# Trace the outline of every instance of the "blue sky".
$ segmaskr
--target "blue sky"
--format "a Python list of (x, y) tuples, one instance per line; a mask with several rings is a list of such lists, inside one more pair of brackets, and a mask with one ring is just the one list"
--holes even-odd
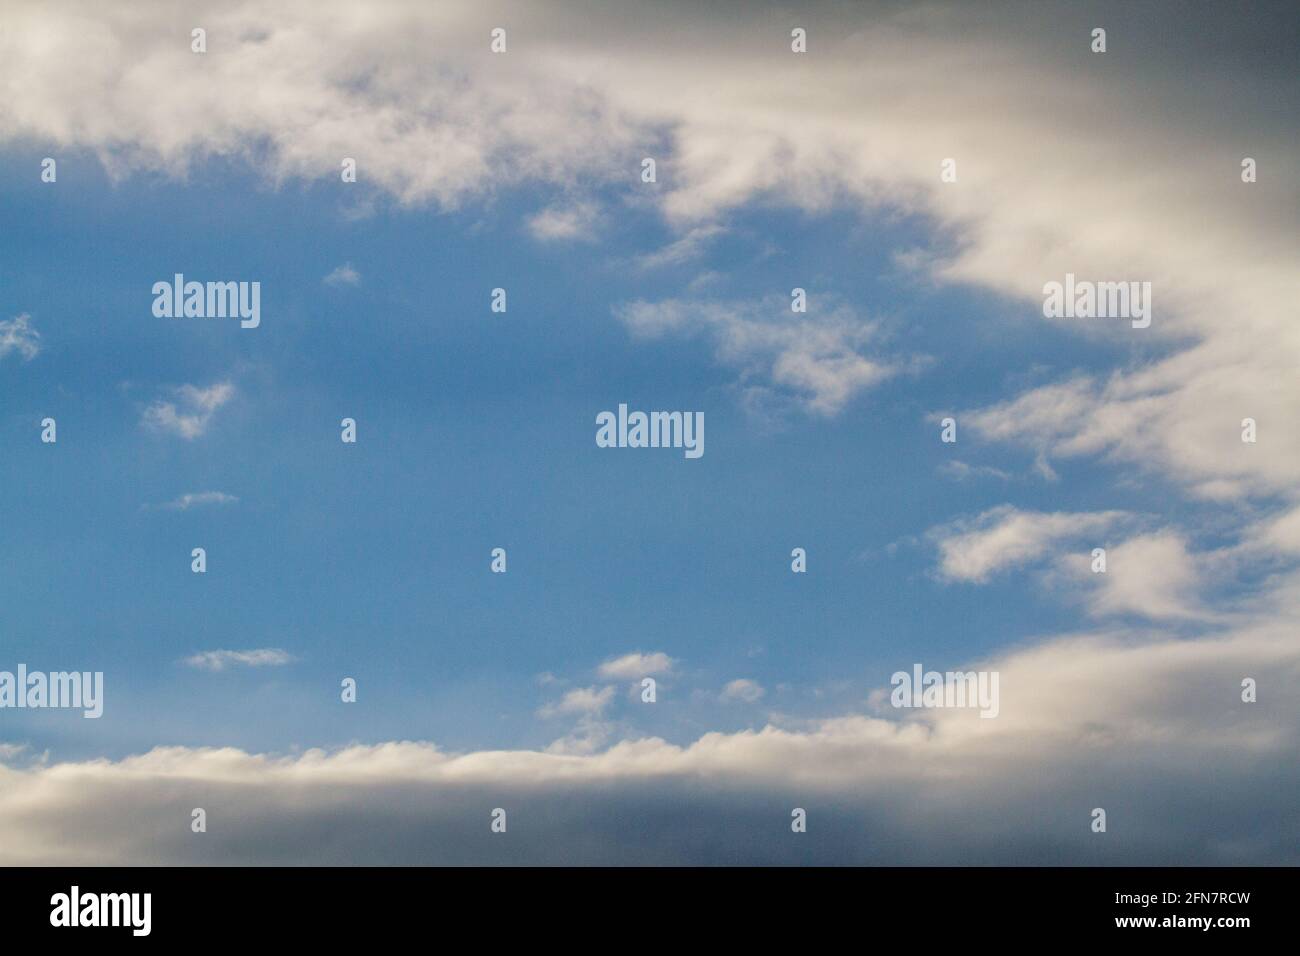
[[(1011, 582), (977, 592), (936, 582), (929, 548), (907, 542), (939, 522), (1007, 500), (1082, 511), (1102, 503), (1081, 467), (1053, 485), (1025, 474), (1023, 455), (981, 452), (972, 462), (1012, 473), (957, 482), (938, 469), (965, 449), (941, 444), (930, 414), (991, 396), (1017, 377), (1099, 365), (1117, 351), (1104, 345), (1062, 353), (1060, 339), (1011, 338), (1034, 314), (999, 297), (910, 288), (892, 253), (935, 241), (922, 217), (875, 223), (772, 207), (736, 218), (733, 235), (680, 267), (642, 270), (624, 264), (668, 241), (660, 223), (605, 191), (620, 221), (611, 243), (548, 245), (520, 228), (537, 201), (524, 190), (451, 215), (389, 208), (350, 221), (351, 183), (274, 190), (212, 163), (182, 182), (110, 181), (88, 156), (65, 163), (56, 190), (18, 174), (22, 156), (9, 156), (10, 211), (32, 223), (22, 242), (5, 249), (10, 313), (35, 300), (42, 355), (5, 375), (7, 541), (26, 558), (4, 583), (19, 654), (31, 667), (104, 669), (112, 702), (101, 725), (27, 718), (33, 744), (76, 755), (120, 755), (158, 742), (277, 749), (426, 734), (457, 748), (545, 744), (555, 728), (534, 714), (549, 692), (536, 675), (580, 675), (631, 650), (665, 650), (688, 670), (671, 708), (626, 707), (630, 719), (670, 738), (688, 739), (705, 717), (738, 728), (761, 721), (769, 705), (806, 717), (855, 702), (913, 660), (971, 659), (1072, 620)], [(882, 318), (891, 348), (929, 359), (828, 419), (785, 402), (774, 416), (737, 407), (734, 376), (698, 338), (640, 343), (611, 314), (620, 302), (672, 298), (708, 271), (710, 297), (723, 300), (809, 289), (813, 313), (831, 301)], [(690, 462), (674, 451), (605, 451), (594, 446), (594, 414), (624, 401), (634, 408), (704, 410), (707, 454)], [(153, 317), (151, 285), (179, 271), (194, 279), (252, 276), (262, 282), (263, 325)], [(196, 441), (147, 429), (139, 410), (178, 385), (228, 382), (238, 391)], [(281, 647), (298, 659), (289, 667), (200, 674), (180, 662), (205, 648)], [(743, 677), (783, 691), (760, 707), (704, 706), (687, 694)], [(219, 491), (239, 501), (164, 509), (185, 493)], [(340, 709), (336, 689), (343, 675), (360, 680), (360, 707)], [(57, 446), (39, 444), (37, 423), (48, 413), (60, 423)], [(812, 574), (793, 576), (788, 554), (799, 545), (809, 550)], [(1158, 497), (1134, 488), (1125, 507), (1158, 510)], [(345, 262), (360, 275), (354, 285), (322, 281)], [(360, 442), (342, 444), (338, 421), (357, 418)], [(489, 573), (489, 552), (507, 548), (508, 574)], [(507, 288), (508, 313), (489, 312), (490, 289)], [(193, 575), (189, 552), (206, 547), (211, 570)]]
[[(0, 111), (0, 303), (0, 667), (105, 672), (105, 712), (0, 710), (1, 835), (14, 831), (9, 860), (280, 861), (315, 852), (332, 780), (351, 779), (359, 830), (347, 860), (433, 862), (399, 847), (440, 845), (450, 861), (604, 862), (623, 848), (659, 862), (1278, 862), (1297, 823), (1272, 796), (1294, 784), (1300, 539), (1293, 114), (1283, 5), (1231, 23), (1181, 7), (1158, 17), (1112, 5), (1055, 9), (812, 5), (809, 54), (788, 54), (790, 13), (756, 5), (743, 18), (671, 5), (660, 18), (575, 5), (425, 8), (393, 1), (361, 20), (235, 4), (219, 13), (186, 3), (145, 18), (83, 6), (16, 16), (8, 68), (17, 93)], [(797, 858), (753, 835), (701, 848), (624, 820), (661, 819), (692, 800), (754, 820), (799, 800), (854, 831)], [(83, 857), (41, 848), (40, 832), (62, 833), (20, 799), (62, 765), (94, 787), (127, 788), (139, 767), (174, 787), (132, 793), (139, 818), (105, 820), (87, 803)], [(410, 785), (470, 812), (536, 785), (549, 823), (515, 851), (439, 842), (446, 820), (416, 805), (388, 830), (383, 817)], [(939, 670), (980, 666), (1003, 675), (998, 720), (889, 708), (890, 675), (916, 663)], [(1065, 275), (1153, 283), (1155, 321), (1045, 319), (1041, 288)], [(596, 447), (596, 414), (618, 408), (704, 412), (706, 454)], [(188, 280), (261, 282), (261, 324), (152, 315), (152, 286), (180, 271)], [(213, 830), (210, 850), (176, 842), (154, 824), (221, 792), (247, 828)], [(276, 830), (284, 779), (305, 782), (300, 836), (248, 851), (259, 827)], [(1100, 851), (1076, 825), (1097, 804), (1117, 809), (1115, 847)], [(563, 841), (568, 812), (605, 821), (581, 852)], [(478, 40), (497, 22), (511, 24), (511, 52), (495, 59)], [(1187, 795), (1204, 791), (1233, 807), (1229, 826)], [(254, 655), (214, 670), (191, 659), (222, 650)], [(189, 28), (206, 23), (209, 53), (189, 53)], [(1094, 24), (1108, 25), (1110, 52), (1088, 51)], [(1228, 794), (1206, 776), (1213, 768), (1247, 782)], [(1107, 576), (1087, 573), (1092, 548), (1111, 553)], [(638, 699), (642, 671), (660, 681), (653, 706)], [(1268, 688), (1255, 705), (1239, 698), (1243, 676)], [(356, 155), (360, 181), (340, 182), (339, 157)], [(957, 416), (958, 442), (940, 442), (942, 416)], [(1219, 58), (1200, 55), (1206, 32), (1223, 37)], [(657, 157), (658, 182), (640, 182), (642, 157)], [(43, 417), (58, 419), (57, 444), (39, 441)], [(1239, 440), (1244, 417), (1259, 420), (1259, 443)], [(339, 701), (344, 676), (359, 681), (357, 704)], [(808, 290), (807, 315), (789, 311), (793, 288)], [(490, 573), (494, 547), (508, 549), (508, 573)], [(807, 549), (808, 573), (791, 573), (793, 547)], [(340, 442), (342, 418), (357, 420), (357, 444)], [(508, 290), (507, 313), (489, 311), (494, 287)], [(1246, 155), (1259, 159), (1258, 183), (1239, 176)], [(207, 573), (190, 572), (193, 547), (207, 549)], [(57, 183), (40, 181), (45, 156), (57, 157)]]

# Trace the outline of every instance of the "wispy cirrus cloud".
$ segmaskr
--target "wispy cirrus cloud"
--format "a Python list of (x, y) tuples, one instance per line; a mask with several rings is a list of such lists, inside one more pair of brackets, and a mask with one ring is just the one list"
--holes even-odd
[(692, 227), (683, 235), (655, 251), (638, 256), (637, 265), (644, 270), (651, 270), (664, 267), (696, 262), (712, 240), (727, 232), (725, 227), (715, 223)]
[(219, 491), (204, 491), (183, 494), (172, 500), (156, 507), (163, 510), (174, 510), (185, 511), (197, 506), (233, 504), (239, 501), (238, 497)]
[(282, 666), (293, 662), (295, 658), (285, 651), (277, 648), (263, 648), (261, 649), (235, 650), (221, 649), (196, 653), (183, 661), (187, 666), (197, 669), (218, 672), (234, 667), (257, 667)]
[(997, 572), (1036, 560), (1064, 541), (1105, 532), (1130, 516), (1120, 511), (1070, 513), (1066, 512), (1046, 513), (1021, 510), (1011, 505), (1003, 505), (986, 511), (972, 519), (964, 519), (932, 529), (927, 536), (936, 544), (940, 556), (939, 573), (947, 581), (985, 582)]
[(899, 372), (902, 363), (871, 354), (871, 347), (879, 337), (877, 325), (844, 305), (810, 306), (808, 313), (792, 313), (791, 299), (774, 296), (751, 302), (725, 302), (673, 299), (654, 302), (636, 301), (619, 305), (613, 311), (634, 336), (649, 339), (672, 335), (687, 337), (699, 335), (711, 340), (718, 362), (739, 371), (739, 385), (749, 401), (762, 404), (774, 398), (789, 400), (813, 415), (834, 416), (854, 397)]
[(992, 466), (978, 465), (973, 465), (957, 459), (953, 459), (942, 464), (938, 469), (939, 473), (955, 481), (961, 482), (976, 478), (989, 477), (1008, 480), (1013, 476), (1001, 469)]

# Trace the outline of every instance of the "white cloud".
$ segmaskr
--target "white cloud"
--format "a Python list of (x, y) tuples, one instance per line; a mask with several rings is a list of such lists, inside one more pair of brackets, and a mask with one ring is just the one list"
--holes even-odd
[(1257, 538), (1263, 547), (1285, 554), (1300, 555), (1300, 505), (1267, 520), (1259, 530)]
[[(940, 556), (940, 573), (946, 580), (982, 583), (1001, 570), (1026, 564), (1039, 558), (1064, 542), (1088, 535), (1097, 536), (1131, 517), (1120, 511), (1081, 513), (1047, 513), (1022, 511), (1008, 504), (983, 512), (973, 520), (958, 521), (932, 530), (929, 537), (937, 543)], [(1099, 541), (1088, 546), (1087, 551), (1105, 544)]]
[[(1293, 353), (1288, 333), (1261, 333), (1258, 354), (1238, 355), (1235, 345), (1219, 347), (1217, 332), (1200, 345), (1138, 372), (1119, 372), (1106, 379), (1079, 377), (1030, 390), (1015, 398), (958, 415), (981, 437), (1027, 444), (1041, 454), (1066, 458), (1101, 454), (1183, 485), (1194, 497), (1227, 502), (1252, 495), (1293, 494), (1300, 485), (1300, 431), (1283, 425), (1300, 402), (1300, 387), (1294, 395), (1290, 389), (1299, 377), (1278, 365)], [(1241, 420), (1255, 417), (1263, 433), (1257, 444), (1241, 442)]]
[(724, 687), (720, 695), (720, 699), (725, 702), (734, 702), (755, 703), (765, 695), (765, 689), (756, 681), (745, 678), (731, 680)]
[(234, 385), (227, 382), (201, 388), (187, 384), (175, 390), (177, 397), (177, 402), (158, 400), (145, 409), (142, 420), (143, 424), (157, 431), (170, 433), (189, 440), (199, 437), (206, 431), (214, 414), (235, 395)]
[(1068, 564), (1079, 580), (1093, 588), (1089, 596), (1090, 609), (1095, 615), (1136, 614), (1155, 619), (1200, 618), (1207, 614), (1198, 597), (1198, 588), (1207, 576), (1206, 566), (1213, 560), (1209, 555), (1192, 555), (1184, 537), (1176, 531), (1165, 530), (1130, 538), (1107, 550), (1107, 569), (1104, 574), (1091, 572), (1088, 555), (1077, 556)]
[(578, 717), (576, 724), (569, 733), (551, 743), (546, 749), (545, 753), (559, 755), (587, 755), (595, 753), (609, 741), (614, 726), (603, 719), (603, 714), (614, 698), (615, 689), (612, 685), (600, 688), (592, 687), (571, 689), (557, 702), (547, 704), (538, 709), (538, 717), (549, 718), (568, 715)]
[(602, 663), (598, 669), (599, 676), (605, 679), (625, 680), (670, 673), (677, 662), (664, 652), (649, 653), (633, 652)]
[(868, 356), (867, 345), (877, 337), (877, 326), (843, 305), (811, 306), (809, 313), (791, 313), (790, 299), (776, 296), (758, 302), (730, 303), (673, 299), (656, 302), (637, 301), (620, 305), (614, 311), (636, 337), (654, 338), (670, 334), (706, 334), (712, 341), (718, 362), (737, 369), (750, 399), (761, 401), (775, 394), (788, 395), (809, 413), (827, 416), (837, 414), (855, 395), (884, 381), (899, 370), (898, 362)]
[(324, 277), (322, 281), (325, 285), (338, 286), (355, 286), (360, 284), (361, 274), (348, 262), (337, 267)]
[[(772, 203), (816, 213), (847, 205), (886, 215), (923, 216), (943, 241), (908, 258), (933, 280), (976, 285), (1018, 301), (1031, 334), (1046, 282), (1064, 277), (1152, 281), (1155, 313), (1150, 330), (1078, 319), (1059, 326), (1083, 338), (1149, 347), (1116, 374), (1066, 379), (976, 411), (975, 429), (1033, 447), (1046, 474), (1049, 456), (1100, 454), (1171, 477), (1206, 498), (1293, 492), (1300, 484), (1300, 429), (1286, 427), (1300, 401), (1300, 332), (1292, 304), (1300, 298), (1300, 232), (1287, 188), (1298, 176), (1287, 125), (1275, 121), (1276, 88), (1228, 89), (1205, 64), (1171, 61), (1149, 23), (1136, 17), (1125, 28), (1134, 43), (1153, 43), (1154, 55), (1107, 62), (1105, 72), (1058, 69), (1061, 58), (1078, 54), (1078, 37), (1059, 26), (1068, 4), (974, 8), (946, 4), (840, 7), (818, 35), (817, 52), (774, 67), (771, 19), (695, 9), (690, 19), (621, 5), (598, 9), (506, 2), (499, 11), (528, 42), (528, 56), (486, 57), (474, 41), (483, 23), (476, 3), (393, 1), (356, 18), (342, 1), (275, 7), (244, 0), (213, 9), (195, 0), (174, 5), (178, 19), (203, 20), (224, 45), (199, 68), (188, 48), (125, 5), (84, 2), (22, 6), (7, 17), (0, 126), (7, 136), (93, 150), (115, 177), (143, 169), (179, 175), (207, 156), (254, 157), (270, 179), (337, 177), (339, 158), (360, 152), (361, 183), (403, 202), (452, 206), (527, 182), (555, 187), (580, 204), (585, 190), (635, 182), (638, 160), (653, 143), (661, 180), (628, 201), (657, 207), (686, 240), (745, 204)], [(838, 345), (831, 356), (785, 344), (766, 370), (829, 415), (881, 376), (878, 363)], [(1227, 141), (1266, 159), (1259, 182), (1245, 186), (1219, 149)], [(1261, 422), (1261, 442), (1243, 447), (1235, 432), (1243, 416)], [(959, 181), (940, 183), (938, 162), (957, 158)], [(1063, 385), (1082, 414), (1057, 416)], [(562, 217), (543, 217), (541, 231), (573, 232)], [(1140, 136), (1145, 160), (1134, 164), (1124, 148)], [(1270, 21), (1263, 16), (1231, 27), (1259, 33)], [(1210, 10), (1194, 26), (1202, 34), (1219, 14)], [(1267, 75), (1241, 72), (1246, 87)]]
[(594, 687), (576, 688), (567, 692), (560, 701), (543, 706), (539, 711), (540, 716), (547, 717), (569, 714), (599, 714), (607, 707), (613, 698), (615, 690), (611, 685), (598, 689)]
[(652, 253), (646, 254), (638, 258), (638, 265), (643, 269), (647, 270), (690, 263), (699, 258), (705, 248), (713, 239), (727, 231), (723, 226), (716, 224), (709, 224), (690, 228), (684, 235)]
[[(1215, 548), (1195, 550), (1184, 532), (1172, 527), (1132, 535), (1113, 543), (1109, 539), (1138, 520), (1125, 512), (1042, 514), (1001, 506), (976, 517), (933, 529), (928, 536), (939, 545), (941, 576), (949, 580), (984, 582), (1000, 570), (1038, 562), (1042, 567), (1041, 584), (1051, 593), (1084, 603), (1092, 616), (1135, 615), (1162, 621), (1191, 620), (1222, 623), (1237, 618), (1265, 599), (1275, 575), (1295, 569), (1300, 549), (1290, 541), (1292, 513), (1261, 520), (1242, 529), (1238, 541)], [(1105, 571), (1094, 570), (1093, 548), (1105, 548)], [(1215, 608), (1216, 595), (1223, 607)]]
[(219, 671), (238, 666), (249, 667), (282, 666), (293, 662), (294, 658), (283, 650), (275, 648), (242, 650), (218, 650), (199, 652), (184, 660), (185, 665), (204, 670)]
[(993, 477), (1005, 480), (1011, 479), (1011, 475), (1005, 471), (991, 466), (972, 465), (957, 459), (953, 459), (942, 464), (938, 470), (940, 474), (959, 482), (980, 477)]
[(188, 510), (193, 507), (212, 504), (216, 505), (237, 503), (239, 499), (235, 496), (218, 491), (188, 492), (159, 507), (170, 510)]
[(580, 202), (576, 203), (550, 206), (536, 214), (528, 220), (528, 229), (532, 236), (540, 241), (569, 240), (575, 239), (588, 240), (594, 239), (594, 231), (597, 214), (595, 204)]
[[(132, 6), (81, 1), (10, 9), (0, 48), (0, 138), (94, 151), (114, 177), (144, 170), (178, 175), (207, 156), (254, 157), (270, 179), (337, 177), (338, 160), (363, 148), (360, 190), (448, 207), (529, 181), (565, 188), (630, 182), (647, 143), (660, 143), (661, 183), (637, 194), (685, 238), (758, 201), (818, 213), (842, 206), (924, 219), (941, 241), (906, 258), (930, 279), (994, 290), (1014, 304), (998, 334), (1036, 334), (1042, 283), (1063, 277), (1151, 280), (1156, 310), (1151, 329), (1077, 319), (1055, 327), (1123, 354), (1115, 370), (1073, 374), (958, 415), (968, 435), (1024, 445), (1047, 476), (1054, 457), (1091, 456), (1179, 483), (1211, 501), (1278, 495), (1292, 507), (1300, 481), (1300, 337), (1292, 127), (1275, 119), (1295, 103), (1288, 84), (1268, 89), (1248, 70), (1228, 84), (1210, 82), (1223, 60), (1168, 62), (1158, 42), (1142, 57), (1107, 59), (1104, 72), (1059, 69), (1086, 44), (1086, 32), (1059, 28), (1064, 5), (844, 7), (808, 57), (774, 56), (786, 37), (765, 18), (702, 13), (689, 25), (654, 8), (507, 4), (501, 9), (529, 55), (486, 57), (477, 3), (390, 2), (356, 13), (352, 4), (174, 3), (178, 23), (202, 20), (225, 47), (198, 66), (186, 43)], [(644, 859), (699, 859), (673, 829), (591, 822), (628, 819), (613, 784), (659, 784), (673, 822), (703, 782), (724, 791), (731, 822), (745, 809), (736, 792), (762, 797), (786, 786), (840, 800), (855, 825), (832, 833), (892, 833), (915, 861), (1097, 860), (1077, 810), (1123, 794), (1126, 838), (1107, 841), (1108, 862), (1300, 862), (1293, 795), (1298, 787), (1295, 589), (1260, 604), (1276, 617), (1201, 641), (1122, 633), (1063, 640), (1003, 659), (1002, 715), (986, 722), (937, 712), (895, 722), (850, 715), (801, 731), (706, 734), (688, 747), (633, 740), (590, 755), (513, 751), (449, 756), (423, 744), (394, 744), (285, 758), (179, 748), (123, 759), (0, 773), (0, 856), (7, 862), (205, 862), (252, 853), (274, 861), (375, 859), (378, 833), (413, 855), (429, 845), (471, 861), (490, 851), (553, 860), (557, 845), (609, 861), (642, 832)], [(894, 366), (866, 352), (859, 319), (828, 328), (812, 313), (791, 327), (787, 301), (780, 324), (743, 307), (737, 315), (643, 303), (646, 334), (706, 334), (754, 397), (788, 392), (811, 412), (835, 415)], [(1043, 556), (1073, 535), (1115, 530), (1108, 524), (1078, 525), (1078, 515), (1014, 512), (953, 534), (941, 567), (952, 579), (975, 580)], [(440, 839), (466, 831), (454, 802), (465, 779), (490, 789), (539, 785), (574, 814), (503, 851)], [(1097, 583), (1097, 612), (1168, 615), (1191, 587), (1186, 540), (1174, 534), (1130, 538), (1132, 556), (1164, 577)], [(216, 791), (243, 809), (236, 832), (189, 841), (175, 821)], [(152, 405), (145, 422), (189, 439), (202, 433), (215, 409)], [(1294, 529), (1286, 512), (1248, 525), (1241, 547), (1293, 553)], [(1244, 706), (1235, 693), (1242, 675), (1260, 675), (1273, 695)], [(1241, 184), (1235, 162), (1245, 149), (1263, 158), (1259, 183)], [(285, 785), (299, 787), (294, 836), (283, 836)], [(339, 781), (356, 819), (369, 825), (337, 832)], [(938, 159), (958, 158), (959, 182), (939, 183)], [(560, 837), (602, 824), (614, 828), (576, 846)], [(782, 858), (742, 827), (748, 853)], [(1259, 443), (1240, 442), (1241, 418), (1259, 421)], [(1247, 794), (1235, 813), (1203, 794)], [(1206, 28), (1157, 17), (1160, 31)], [(400, 783), (427, 783), (408, 805)], [(1129, 20), (1132, 43), (1153, 34)], [(30, 357), (27, 333), (8, 350)]]
[(24, 360), (29, 361), (37, 356), (40, 350), (40, 334), (31, 325), (29, 313), (22, 313), (9, 320), (0, 320), (0, 360), (12, 352), (21, 355)]
[[(449, 753), (429, 743), (403, 741), (277, 756), (231, 749), (158, 748), (140, 756), (19, 767), (0, 763), (0, 864), (281, 863), (589, 863), (745, 861), (963, 864), (1097, 862), (1098, 844), (1088, 828), (1090, 807), (1106, 806), (1124, 822), (1105, 846), (1107, 864), (1299, 864), (1300, 830), (1292, 799), (1300, 782), (1300, 695), (1289, 692), (1300, 675), (1300, 578), (1280, 584), (1276, 604), (1290, 608), (1282, 618), (1250, 620), (1196, 640), (1126, 631), (1066, 636), (979, 663), (1000, 673), (1000, 716), (981, 720), (974, 710), (884, 710), (735, 733), (708, 732), (682, 747), (657, 738), (632, 738), (589, 752), (502, 750)], [(812, 806), (819, 840), (793, 851), (771, 822), (771, 807)], [(508, 806), (530, 822), (510, 844), (467, 836), (491, 806)], [(186, 839), (189, 808), (214, 804), (225, 806), (225, 822), (200, 841)], [(720, 822), (707, 848), (679, 825), (683, 815)], [(1241, 679), (1258, 679), (1260, 703), (1241, 702)]]

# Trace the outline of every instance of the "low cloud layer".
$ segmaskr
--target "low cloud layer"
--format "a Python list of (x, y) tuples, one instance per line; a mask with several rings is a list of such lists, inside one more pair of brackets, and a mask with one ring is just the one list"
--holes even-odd
[[(1293, 587), (1286, 625), (1248, 620), (1207, 638), (1191, 640), (1116, 632), (1064, 637), (981, 664), (1001, 672), (1001, 714), (985, 721), (972, 710), (892, 710), (884, 688), (857, 714), (733, 733), (707, 733), (685, 747), (654, 738), (627, 739), (592, 754), (511, 750), (447, 753), (430, 743), (400, 741), (281, 756), (166, 746), (129, 759), (50, 764), (0, 750), (0, 864), (93, 864), (639, 863), (1146, 864), (1300, 864), (1300, 822), (1293, 809), (1300, 778), (1300, 648), (1294, 638), (1300, 605)], [(808, 810), (808, 833), (790, 832), (790, 811)], [(491, 810), (507, 809), (507, 833), (490, 833)], [(1107, 833), (1090, 832), (1091, 810), (1107, 809)], [(207, 833), (190, 832), (191, 810), (207, 811)], [(1258, 683), (1258, 702), (1242, 702), (1242, 680)]]

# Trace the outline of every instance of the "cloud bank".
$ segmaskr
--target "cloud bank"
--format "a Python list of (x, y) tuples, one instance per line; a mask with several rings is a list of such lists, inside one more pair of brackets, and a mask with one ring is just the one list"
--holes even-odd
[[(239, 157), (270, 180), (338, 181), (343, 158), (358, 160), (358, 185), (404, 203), (452, 208), (520, 184), (563, 189), (573, 210), (591, 208), (581, 184), (627, 184), (627, 202), (652, 203), (686, 239), (749, 203), (772, 203), (816, 213), (839, 207), (926, 216), (946, 240), (925, 258), (931, 279), (984, 287), (1036, 311), (1045, 283), (1065, 276), (1152, 281), (1156, 315), (1148, 331), (1073, 319), (1078, 335), (1148, 348), (1150, 359), (1108, 377), (1076, 376), (967, 413), (980, 435), (1056, 457), (1102, 453), (1160, 473), (1205, 497), (1293, 492), (1300, 484), (1300, 430), (1284, 426), (1300, 401), (1300, 329), (1293, 320), (1300, 235), (1286, 189), (1297, 173), (1285, 118), (1300, 99), (1270, 38), (1285, 33), (1286, 6), (1264, 5), (1223, 25), (1258, 41), (1242, 86), (1195, 94), (1197, 61), (1173, 57), (1167, 35), (1198, 35), (1213, 27), (1214, 11), (1185, 22), (1179, 12), (1107, 11), (1112, 42), (1159, 52), (1141, 57), (1088, 52), (1089, 15), (1070, 6), (820, 5), (805, 11), (809, 53), (789, 52), (790, 15), (776, 6), (651, 11), (627, 5), (426, 3), (377, 4), (362, 15), (343, 3), (173, 3), (32, 5), (12, 10), (0, 54), (0, 74), (12, 93), (0, 107), (6, 138), (93, 150), (115, 175), (160, 171), (178, 177), (211, 155)], [(769, 366), (774, 385), (811, 394), (812, 408), (831, 413), (878, 373), (847, 356), (830, 360), (798, 354)], [(542, 237), (577, 236), (580, 218), (546, 205), (532, 222)], [(1244, 416), (1263, 422), (1268, 440), (1243, 450), (1235, 432)], [(208, 32), (209, 53), (191, 54), (188, 31), (200, 22)], [(1261, 162), (1259, 182), (1242, 184), (1239, 165), (1245, 155)], [(505, 24), (509, 52), (489, 53), (489, 31)], [(640, 183), (640, 161), (658, 156), (659, 182)], [(956, 159), (957, 182), (940, 181), (940, 162)], [(1126, 148), (1140, 136), (1143, 159), (1136, 163)], [(1186, 114), (1218, 118), (1180, 124)]]
[[(652, 738), (622, 740), (595, 754), (502, 750), (450, 754), (427, 742), (401, 741), (279, 755), (168, 746), (118, 761), (25, 764), (20, 751), (0, 752), (0, 864), (220, 864), (513, 863), (517, 864), (882, 863), (1300, 864), (1300, 824), (1292, 800), (1300, 781), (1300, 697), (1292, 692), (1300, 672), (1300, 650), (1294, 638), (1300, 588), (1291, 588), (1287, 622), (1248, 621), (1204, 639), (1144, 638), (1130, 632), (1067, 636), (984, 663), (1002, 673), (1001, 714), (982, 721), (974, 710), (891, 711), (886, 687), (860, 713), (736, 733), (707, 733), (685, 747)], [(490, 834), (489, 813), (499, 805), (509, 813), (507, 834)], [(808, 834), (790, 833), (790, 810), (808, 810)], [(190, 810), (207, 810), (208, 833), (189, 832)], [(1108, 833), (1091, 833), (1091, 809), (1107, 809)], [(1242, 703), (1241, 679), (1258, 681), (1259, 701)]]

